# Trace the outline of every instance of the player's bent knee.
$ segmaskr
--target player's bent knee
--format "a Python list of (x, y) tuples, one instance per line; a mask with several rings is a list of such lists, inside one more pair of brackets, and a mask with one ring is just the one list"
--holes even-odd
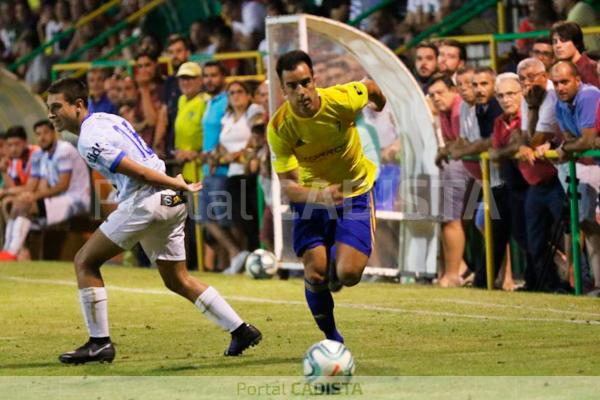
[(362, 277), (362, 271), (341, 271), (343, 272), (338, 272), (338, 277), (344, 286), (353, 286), (359, 283)]
[(324, 274), (315, 270), (305, 270), (304, 275), (305, 279), (309, 281), (310, 282), (316, 283), (320, 283), (324, 282), (326, 278)]

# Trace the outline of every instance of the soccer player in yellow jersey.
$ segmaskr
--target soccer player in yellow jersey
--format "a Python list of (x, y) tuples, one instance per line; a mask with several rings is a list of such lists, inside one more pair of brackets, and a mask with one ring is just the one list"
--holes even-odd
[(303, 51), (295, 50), (282, 55), (277, 62), (276, 70), (287, 100), (271, 118), (268, 129), (268, 140), (271, 150), (273, 167), (280, 180), (283, 192), (289, 198), (294, 215), (293, 247), (298, 257), (303, 258), (306, 300), (318, 326), (328, 339), (343, 342), (343, 338), (336, 328), (333, 312), (334, 304), (331, 292), (345, 286), (353, 286), (359, 282), (371, 251), (375, 227), (374, 208), (371, 191), (375, 177), (375, 165), (364, 156), (354, 120), (362, 108), (372, 101), (378, 112), (384, 107), (386, 100), (379, 87), (369, 79), (322, 89), (315, 86), (311, 57)]

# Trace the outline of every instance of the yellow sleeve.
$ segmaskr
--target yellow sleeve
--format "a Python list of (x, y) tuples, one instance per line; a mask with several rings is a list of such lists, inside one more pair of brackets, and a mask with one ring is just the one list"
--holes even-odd
[(272, 166), (276, 173), (284, 173), (296, 169), (298, 166), (298, 162), (289, 143), (281, 139), (277, 134), (272, 124), (268, 124), (267, 138), (270, 149)]
[(340, 89), (346, 92), (348, 104), (354, 113), (356, 113), (366, 106), (368, 103), (368, 91), (366, 87), (363, 83), (359, 82), (351, 82), (343, 85), (340, 85)]

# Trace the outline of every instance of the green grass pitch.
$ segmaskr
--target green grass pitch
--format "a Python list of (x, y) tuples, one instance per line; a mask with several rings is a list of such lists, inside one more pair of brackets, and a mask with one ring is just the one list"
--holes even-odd
[[(262, 343), (236, 358), (225, 358), (222, 354), (230, 337), (204, 318), (191, 303), (167, 292), (156, 270), (107, 266), (102, 269), (108, 289), (111, 336), (117, 345), (117, 357), (112, 364), (62, 365), (56, 360), (59, 354), (83, 343), (88, 337), (80, 312), (72, 265), (67, 263), (31, 263), (0, 264), (0, 376), (184, 375), (243, 376), (300, 375), (302, 354), (311, 344), (323, 339), (305, 305), (302, 280), (253, 281), (249, 277), (193, 273), (217, 288), (230, 302), (243, 318), (259, 327), (265, 335)], [(591, 298), (540, 294), (491, 292), (471, 289), (445, 289), (408, 285), (363, 283), (335, 294), (337, 323), (356, 361), (356, 374), (373, 376), (388, 375), (512, 375), (600, 375), (600, 300)]]

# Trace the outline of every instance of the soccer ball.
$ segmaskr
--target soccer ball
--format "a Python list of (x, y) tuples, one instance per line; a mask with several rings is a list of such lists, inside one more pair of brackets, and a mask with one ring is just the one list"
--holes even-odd
[(278, 267), (278, 260), (274, 254), (264, 249), (257, 249), (246, 258), (245, 265), (246, 274), (255, 279), (270, 279), (277, 273)]
[(336, 341), (325, 339), (311, 346), (307, 351), (303, 360), (303, 367), (305, 378), (308, 383), (312, 384), (314, 388), (321, 392), (332, 393), (340, 390), (341, 386), (350, 382), (355, 370), (355, 363), (352, 355), (345, 345)]

